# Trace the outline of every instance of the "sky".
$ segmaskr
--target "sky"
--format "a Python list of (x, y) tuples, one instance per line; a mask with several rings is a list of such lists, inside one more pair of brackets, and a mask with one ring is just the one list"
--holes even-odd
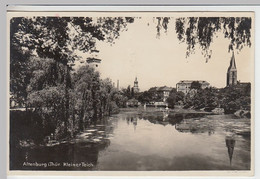
[[(120, 33), (119, 39), (116, 39), (113, 45), (103, 42), (97, 42), (97, 49), (101, 52), (96, 56), (102, 60), (99, 68), (102, 78), (110, 78), (116, 84), (118, 79), (120, 88), (125, 88), (130, 84), (132, 87), (136, 76), (139, 83), (139, 87), (141, 91), (147, 90), (151, 87), (158, 86), (163, 86), (176, 87), (176, 84), (181, 80), (204, 80), (209, 82), (211, 86), (218, 87), (225, 87), (226, 83), (226, 75), (232, 53), (228, 52), (229, 41), (223, 37), (221, 32), (216, 34), (217, 38), (213, 38), (213, 43), (211, 44), (212, 56), (207, 63), (200, 50), (197, 46), (194, 54), (187, 58), (185, 57), (186, 49), (186, 44), (179, 41), (175, 32), (174, 23), (173, 21), (169, 23), (169, 30), (165, 34), (163, 29), (160, 38), (156, 38), (156, 21), (153, 21), (153, 17), (143, 17), (140, 19), (135, 19), (134, 24), (128, 24), (128, 30)], [(253, 78), (254, 60), (253, 48), (245, 47), (239, 52), (235, 51), (235, 56), (238, 78), (236, 78), (242, 82), (253, 82)], [(87, 58), (88, 54), (84, 54), (82, 58)]]

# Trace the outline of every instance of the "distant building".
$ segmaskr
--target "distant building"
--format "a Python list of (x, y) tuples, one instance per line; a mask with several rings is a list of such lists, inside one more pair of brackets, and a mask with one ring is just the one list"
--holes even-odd
[(99, 70), (99, 66), (101, 62), (101, 59), (96, 58), (92, 57), (88, 57), (90, 58), (86, 58), (88, 59), (86, 60), (89, 66), (93, 68), (98, 71)]
[(246, 87), (251, 85), (251, 83), (249, 82), (242, 82), (238, 81), (237, 83), (237, 87), (245, 88)]
[(163, 102), (167, 102), (166, 101), (169, 96), (170, 92), (173, 88), (165, 86), (161, 87), (159, 87), (157, 88), (158, 94), (161, 100), (162, 98)]
[(230, 66), (228, 67), (227, 74), (227, 86), (232, 86), (237, 85), (237, 72), (236, 65), (235, 61), (234, 52), (233, 52), (230, 62)]
[(134, 83), (134, 88), (133, 86), (134, 93), (138, 93), (139, 92), (138, 81), (136, 76)]
[(210, 85), (207, 81), (197, 80), (181, 80), (183, 81), (179, 81), (176, 85), (176, 89), (178, 93), (179, 91), (183, 92), (185, 95), (191, 90), (191, 86), (192, 82), (196, 81), (200, 83), (201, 84), (201, 88), (204, 89), (210, 86)]

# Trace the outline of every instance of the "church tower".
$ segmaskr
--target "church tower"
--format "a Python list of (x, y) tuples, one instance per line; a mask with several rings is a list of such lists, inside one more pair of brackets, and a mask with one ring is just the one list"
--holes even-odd
[(99, 66), (101, 62), (101, 59), (99, 59), (98, 60), (97, 55), (99, 52), (98, 50), (93, 50), (91, 51), (91, 55), (92, 56), (88, 57), (86, 61), (88, 65), (98, 71), (99, 71)]
[(138, 84), (137, 77), (136, 77), (134, 82), (134, 86), (133, 89), (135, 93), (138, 92), (139, 92)]
[(98, 71), (99, 71), (99, 64), (101, 63), (101, 59), (90, 57), (88, 58), (87, 59), (87, 64), (91, 67)]
[(237, 72), (235, 60), (234, 54), (234, 50), (230, 61), (230, 65), (227, 72), (227, 86), (232, 86), (237, 84)]

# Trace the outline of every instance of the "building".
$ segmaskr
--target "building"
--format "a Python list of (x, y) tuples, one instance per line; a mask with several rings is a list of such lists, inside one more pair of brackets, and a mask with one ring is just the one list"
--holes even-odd
[(227, 84), (225, 85), (229, 86), (232, 86), (237, 85), (237, 72), (236, 65), (235, 61), (234, 52), (233, 52), (230, 62), (230, 64), (227, 71)]
[(170, 92), (173, 88), (165, 86), (161, 87), (158, 87), (157, 90), (159, 97), (159, 98), (163, 100), (163, 102), (167, 102), (166, 101), (170, 94)]
[(99, 70), (99, 66), (101, 62), (101, 59), (96, 58), (92, 57), (88, 57), (90, 58), (86, 58), (88, 59), (86, 60), (89, 66), (97, 70)]
[(134, 88), (133, 86), (134, 93), (138, 93), (139, 92), (138, 81), (136, 76), (134, 83)]
[(185, 95), (191, 90), (191, 86), (192, 82), (199, 82), (201, 84), (201, 88), (204, 89), (209, 87), (211, 85), (206, 81), (198, 80), (192, 81), (194, 80), (183, 80), (179, 81), (176, 85), (176, 89), (178, 93), (179, 91), (184, 93)]

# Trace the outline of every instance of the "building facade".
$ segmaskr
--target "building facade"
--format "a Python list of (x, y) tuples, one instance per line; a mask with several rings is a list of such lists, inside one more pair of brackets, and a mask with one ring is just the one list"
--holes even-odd
[(88, 57), (90, 58), (86, 58), (88, 59), (86, 60), (88, 65), (98, 71), (99, 71), (99, 67), (101, 62), (101, 59), (96, 58), (92, 57)]
[[(194, 82), (193, 80), (182, 80), (180, 81), (176, 84), (176, 88), (177, 92), (182, 92), (186, 95), (191, 90), (191, 86), (192, 82)], [(197, 80), (194, 81), (197, 82), (201, 83), (200, 84), (202, 89), (208, 88), (210, 85), (207, 81)]]
[(235, 61), (234, 52), (233, 52), (230, 62), (230, 64), (227, 71), (227, 84), (225, 85), (229, 86), (232, 86), (237, 85), (237, 70)]
[(160, 100), (161, 98), (163, 102), (167, 102), (166, 101), (170, 94), (170, 92), (173, 88), (165, 86), (161, 87), (158, 87), (157, 89)]

